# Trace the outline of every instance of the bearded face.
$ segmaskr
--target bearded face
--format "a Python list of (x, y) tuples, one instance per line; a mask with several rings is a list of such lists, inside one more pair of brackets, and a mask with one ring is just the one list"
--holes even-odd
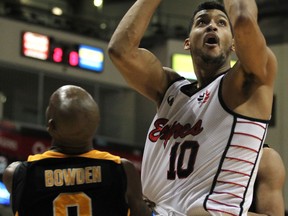
[(188, 43), (191, 54), (195, 63), (198, 64), (210, 64), (222, 66), (227, 60), (231, 54), (233, 46), (233, 36), (231, 30), (230, 24), (228, 18), (222, 11), (215, 9), (211, 10), (203, 10), (198, 12), (195, 17), (193, 25), (191, 30), (189, 40), (185, 43)]

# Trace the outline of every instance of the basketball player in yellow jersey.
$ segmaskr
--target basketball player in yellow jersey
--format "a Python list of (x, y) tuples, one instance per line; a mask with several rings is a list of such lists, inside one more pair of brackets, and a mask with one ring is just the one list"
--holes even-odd
[(46, 113), (47, 121), (47, 128), (52, 138), (51, 149), (41, 154), (29, 156), (28, 161), (22, 162), (14, 162), (7, 168), (4, 174), (4, 182), (11, 194), (12, 200), (12, 208), (15, 215), (22, 216), (64, 216), (68, 215), (83, 216), (97, 216), (101, 215), (110, 216), (123, 216), (134, 215), (151, 216), (151, 211), (142, 199), (142, 191), (139, 174), (134, 167), (129, 161), (108, 153), (99, 151), (93, 148), (92, 140), (94, 136), (100, 120), (98, 106), (89, 93), (80, 87), (68, 85), (60, 88), (52, 94)]

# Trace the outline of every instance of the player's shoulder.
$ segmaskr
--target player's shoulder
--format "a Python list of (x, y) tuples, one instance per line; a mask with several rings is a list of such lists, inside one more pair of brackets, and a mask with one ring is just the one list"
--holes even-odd
[(168, 84), (174, 81), (175, 80), (179, 79), (181, 77), (180, 74), (179, 74), (174, 70), (171, 68), (167, 67), (163, 67), (163, 69), (167, 77), (168, 83)]
[(3, 181), (6, 187), (11, 194), (12, 188), (12, 183), (14, 174), (17, 168), (22, 164), (24, 163), (20, 161), (16, 161), (12, 163), (4, 170), (3, 177), (2, 176), (3, 180)]
[(259, 173), (260, 175), (264, 173), (267, 175), (267, 173), (270, 173), (272, 175), (282, 175), (281, 173), (285, 174), (285, 170), (283, 161), (279, 152), (274, 149), (275, 148), (270, 148), (265, 148), (263, 149), (263, 153), (260, 162), (259, 169)]
[(121, 158), (120, 161), (121, 159), (121, 163), (124, 168), (129, 169), (134, 169), (135, 168), (133, 163), (131, 163), (133, 162), (125, 158)]
[(263, 148), (263, 152), (262, 159), (266, 162), (273, 162), (270, 160), (277, 159), (277, 160), (281, 159), (281, 157), (278, 151), (277, 151), (273, 148), (269, 147), (265, 147)]

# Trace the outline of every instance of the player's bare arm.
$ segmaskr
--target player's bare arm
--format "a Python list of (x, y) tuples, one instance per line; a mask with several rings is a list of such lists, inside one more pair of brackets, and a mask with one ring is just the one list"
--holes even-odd
[[(285, 210), (284, 200), (283, 195), (283, 190), (285, 182), (285, 177), (286, 173), (285, 169), (284, 164), (278, 152), (271, 148), (264, 148), (257, 176), (257, 184), (255, 196), (256, 202), (256, 211), (264, 215), (275, 216), (284, 216)], [(253, 216), (252, 212), (250, 215)]]
[(4, 183), (6, 187), (10, 194), (12, 191), (13, 175), (17, 167), (21, 162), (17, 161), (12, 163), (5, 169), (5, 170), (3, 174), (3, 183)]
[(134, 166), (130, 161), (125, 159), (121, 159), (127, 178), (127, 187), (126, 194), (128, 203), (131, 209), (131, 216), (151, 216), (152, 212), (152, 211), (144, 201), (143, 203), (143, 198), (141, 182), (139, 173), (137, 171)]
[(109, 43), (108, 48), (109, 56), (117, 68), (130, 86), (145, 96), (159, 104), (168, 85), (167, 75), (160, 62), (156, 56), (146, 49), (139, 48), (140, 42), (157, 7), (161, 1), (159, 0), (137, 0), (120, 22), (113, 35)]
[[(230, 89), (230, 93), (226, 94), (226, 98), (230, 98), (231, 92), (238, 97), (238, 99), (231, 101), (227, 99), (229, 107), (242, 114), (262, 119), (269, 120), (271, 113), (271, 103), (273, 96), (273, 90), (277, 67), (277, 62), (275, 57), (271, 50), (267, 46), (265, 39), (257, 23), (257, 6), (255, 1), (247, 0), (224, 0), (225, 7), (229, 16), (234, 34), (234, 39), (235, 51), (240, 63), (236, 67), (234, 71), (228, 75), (225, 84), (227, 89), (223, 92), (229, 92), (228, 89)], [(259, 111), (259, 106), (261, 110)]]

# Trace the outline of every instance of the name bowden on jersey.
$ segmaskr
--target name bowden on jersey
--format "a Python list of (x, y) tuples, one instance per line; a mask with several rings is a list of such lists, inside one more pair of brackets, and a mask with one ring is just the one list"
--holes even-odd
[(178, 137), (183, 138), (189, 135), (195, 136), (199, 134), (203, 131), (202, 122), (202, 120), (198, 120), (193, 126), (189, 123), (188, 123), (184, 125), (176, 121), (171, 125), (166, 123), (170, 120), (162, 118), (161, 119), (157, 119), (154, 123), (154, 129), (151, 130), (149, 134), (149, 138), (151, 142), (155, 142), (159, 139), (164, 140), (164, 148), (166, 147), (167, 143), (172, 136), (175, 139), (180, 138)]
[(80, 185), (84, 184), (97, 183), (102, 181), (101, 168), (101, 166), (87, 166), (89, 167), (81, 168), (73, 168), (61, 169), (49, 170), (45, 170), (44, 174), (45, 180), (45, 187), (52, 187), (57, 186), (55, 187), (67, 186)]

